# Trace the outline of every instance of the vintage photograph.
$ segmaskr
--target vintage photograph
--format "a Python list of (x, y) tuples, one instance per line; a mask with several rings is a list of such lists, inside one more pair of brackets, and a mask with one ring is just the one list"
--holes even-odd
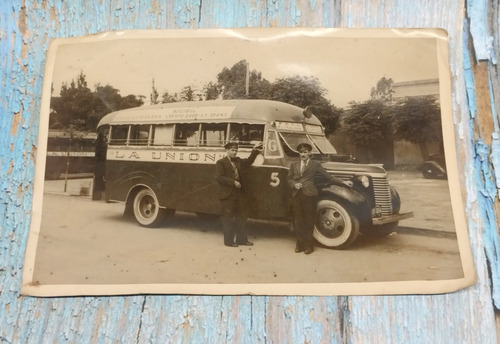
[(84, 37), (53, 40), (49, 48), (43, 88), (32, 219), (26, 254), (22, 294), (38, 296), (156, 294), (351, 295), (450, 293), (473, 284), (475, 277), (465, 219), (456, 156), (446, 32), (440, 30), (266, 29), (179, 30), (112, 32)]

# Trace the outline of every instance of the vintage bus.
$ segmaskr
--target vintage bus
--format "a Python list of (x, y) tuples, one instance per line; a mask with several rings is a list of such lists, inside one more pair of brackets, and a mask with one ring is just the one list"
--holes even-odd
[(49, 130), (48, 133), (46, 162), (45, 175), (45, 179), (58, 179), (63, 174), (82, 174), (80, 173), (90, 174), (94, 173), (96, 132), (88, 132), (64, 130)]
[(400, 197), (394, 188), (389, 185), (387, 173), (381, 165), (340, 162), (335, 149), (327, 139), (320, 121), (311, 111), (280, 102), (263, 100), (220, 100), (163, 104), (124, 110), (108, 114), (100, 122), (97, 129), (96, 166), (94, 189), (94, 199), (100, 199), (102, 194), (107, 202), (125, 202), (125, 212), (132, 214), (141, 226), (157, 226), (176, 211), (193, 212), (202, 215), (218, 215), (220, 210), (215, 179), (215, 162), (225, 156), (224, 144), (229, 141), (239, 141), (239, 157), (247, 157), (255, 142), (263, 141), (265, 147), (253, 164), (242, 176), (246, 189), (250, 218), (288, 221), (290, 189), (286, 180), (290, 163), (299, 158), (296, 149), (299, 142), (309, 142), (313, 147), (314, 158), (321, 160), (326, 170), (344, 181), (345, 185), (332, 185), (319, 180), (320, 189), (314, 238), (322, 245), (339, 249), (349, 247), (360, 233), (381, 235), (389, 233), (398, 225), (398, 221), (412, 216), (412, 213), (400, 214)]

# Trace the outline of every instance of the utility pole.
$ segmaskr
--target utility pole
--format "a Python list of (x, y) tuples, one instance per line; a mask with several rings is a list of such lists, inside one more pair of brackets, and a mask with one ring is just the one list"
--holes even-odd
[(250, 63), (246, 62), (246, 85), (245, 83), (246, 89), (245, 88), (246, 92), (245, 94), (247, 99), (249, 96), (249, 73), (250, 75), (249, 70), (249, 64)]

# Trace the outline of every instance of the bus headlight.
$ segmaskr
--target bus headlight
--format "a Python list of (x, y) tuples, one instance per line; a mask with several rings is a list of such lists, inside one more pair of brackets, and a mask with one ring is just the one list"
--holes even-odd
[(358, 179), (361, 183), (362, 186), (366, 188), (368, 188), (370, 185), (370, 181), (368, 177), (369, 176), (364, 175), (363, 176), (359, 176)]

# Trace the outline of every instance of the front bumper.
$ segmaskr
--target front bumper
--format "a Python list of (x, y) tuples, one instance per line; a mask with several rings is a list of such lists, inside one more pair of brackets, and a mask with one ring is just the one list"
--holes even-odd
[(414, 216), (413, 212), (409, 212), (407, 213), (403, 213), (391, 215), (384, 216), (380, 217), (372, 218), (372, 221), (373, 225), (381, 225), (389, 223), (391, 223), (410, 218), (414, 217)]

